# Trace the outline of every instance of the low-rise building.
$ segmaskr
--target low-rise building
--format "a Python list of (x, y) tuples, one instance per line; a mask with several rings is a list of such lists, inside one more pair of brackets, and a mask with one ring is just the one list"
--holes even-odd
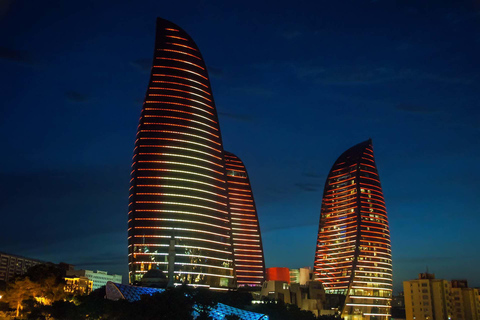
[(302, 267), (304, 268), (294, 269), (290, 269), (290, 283), (298, 283), (301, 285), (306, 285), (309, 281), (313, 280), (313, 272), (312, 268), (308, 267)]
[(85, 277), (92, 281), (93, 283), (92, 289), (95, 290), (105, 285), (109, 281), (116, 283), (122, 283), (122, 275), (109, 275), (106, 271), (102, 271), (96, 270), (98, 271), (86, 270), (68, 270), (66, 275), (69, 276)]
[(287, 304), (294, 304), (302, 310), (310, 311), (317, 316), (327, 314), (335, 314), (330, 310), (325, 310), (326, 295), (322, 284), (318, 281), (310, 281), (302, 285), (298, 283), (292, 283), (290, 284), (286, 281), (271, 280), (264, 282), (261, 291), (261, 300), (281, 301)]
[(64, 278), (65, 282), (65, 286), (64, 288), (65, 292), (70, 293), (77, 295), (90, 294), (92, 291), (93, 285), (93, 281), (87, 278), (88, 277), (78, 276), (67, 276)]
[(290, 291), (290, 284), (286, 281), (268, 280), (270, 281), (265, 281), (262, 287), (261, 291), (261, 295), (262, 299), (272, 300), (273, 301), (281, 301), (287, 304), (291, 304)]

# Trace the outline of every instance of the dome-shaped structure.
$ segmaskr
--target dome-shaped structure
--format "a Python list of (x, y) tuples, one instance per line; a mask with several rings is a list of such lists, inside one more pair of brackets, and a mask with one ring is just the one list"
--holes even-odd
[(149, 269), (143, 276), (140, 282), (141, 287), (142, 286), (149, 287), (162, 288), (166, 288), (168, 283), (168, 280), (164, 272), (158, 269)]

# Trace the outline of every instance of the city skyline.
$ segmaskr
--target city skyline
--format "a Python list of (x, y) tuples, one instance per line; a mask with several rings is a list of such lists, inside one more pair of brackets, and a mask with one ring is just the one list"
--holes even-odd
[(0, 52), (2, 74), (4, 115), (0, 128), (7, 152), (2, 159), (4, 188), (2, 207), (6, 225), (17, 226), (0, 234), (1, 251), (43, 260), (63, 260), (87, 268), (112, 271), (126, 276), (125, 228), (128, 181), (132, 145), (151, 62), (154, 17), (161, 16), (177, 23), (194, 37), (207, 61), (226, 150), (232, 150), (248, 167), (260, 223), (267, 267), (282, 266), (293, 268), (312, 265), (323, 184), (331, 164), (343, 150), (372, 136), (389, 215), (394, 266), (394, 291), (401, 290), (401, 282), (428, 268), (440, 278), (467, 278), (472, 286), (480, 286), (480, 280), (473, 266), (480, 262), (475, 254), (476, 244), (478, 174), (473, 168), (479, 157), (478, 59), (480, 44), (476, 36), (479, 25), (478, 8), (471, 4), (452, 4), (442, 1), (429, 4), (396, 4), (388, 2), (352, 2), (347, 6), (323, 2), (303, 6), (287, 2), (247, 5), (195, 3), (161, 4), (146, 1), (141, 7), (122, 0), (114, 4), (87, 2), (28, 4), (12, 1), (0, 6), (1, 30), (5, 43)]

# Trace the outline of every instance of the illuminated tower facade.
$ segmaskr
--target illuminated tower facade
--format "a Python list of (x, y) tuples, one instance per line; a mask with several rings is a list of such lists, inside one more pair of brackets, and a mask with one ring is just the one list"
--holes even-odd
[(315, 279), (322, 282), (327, 293), (346, 295), (342, 316), (345, 320), (357, 320), (390, 319), (392, 288), (392, 265), (390, 240), (387, 214), (382, 190), (373, 152), (372, 141), (368, 140), (353, 147), (342, 154), (333, 165), (326, 182), (323, 197), (314, 267)]
[[(224, 290), (235, 285), (232, 242), (224, 154), (218, 119), (206, 66), (197, 46), (187, 33), (171, 22), (158, 18), (157, 23), (153, 65), (136, 137), (131, 176), (128, 229), (129, 263), (129, 279), (131, 283), (139, 280), (150, 268), (158, 268), (167, 274), (173, 271), (174, 283), (182, 282)], [(174, 266), (173, 270), (168, 270), (169, 260)]]
[(242, 161), (238, 157), (231, 153), (225, 151), (225, 159), (227, 174), (227, 179), (231, 217), (232, 233), (232, 239), (234, 251), (235, 268), (238, 286), (261, 286), (265, 280), (265, 269), (263, 249), (257, 213), (254, 199), (246, 168)]

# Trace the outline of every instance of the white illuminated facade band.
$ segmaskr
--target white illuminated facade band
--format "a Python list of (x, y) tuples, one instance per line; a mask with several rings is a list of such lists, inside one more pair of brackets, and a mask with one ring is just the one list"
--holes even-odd
[(137, 132), (132, 166), (128, 221), (129, 275), (130, 284), (138, 281), (149, 269), (157, 268), (168, 274), (169, 261), (172, 236), (174, 240), (173, 279), (175, 283), (185, 283), (222, 290), (236, 286), (232, 240), (231, 224), (224, 153), (217, 113), (205, 64), (197, 46), (187, 33), (171, 22), (158, 18), (157, 24), (153, 65)]
[(314, 268), (315, 279), (322, 282), (327, 294), (345, 294), (346, 298), (341, 317), (346, 320), (390, 320), (392, 289), (392, 264), (390, 238), (386, 208), (379, 177), (373, 154), (372, 140), (368, 140), (349, 149), (340, 156), (332, 167), (326, 182), (323, 196)]

